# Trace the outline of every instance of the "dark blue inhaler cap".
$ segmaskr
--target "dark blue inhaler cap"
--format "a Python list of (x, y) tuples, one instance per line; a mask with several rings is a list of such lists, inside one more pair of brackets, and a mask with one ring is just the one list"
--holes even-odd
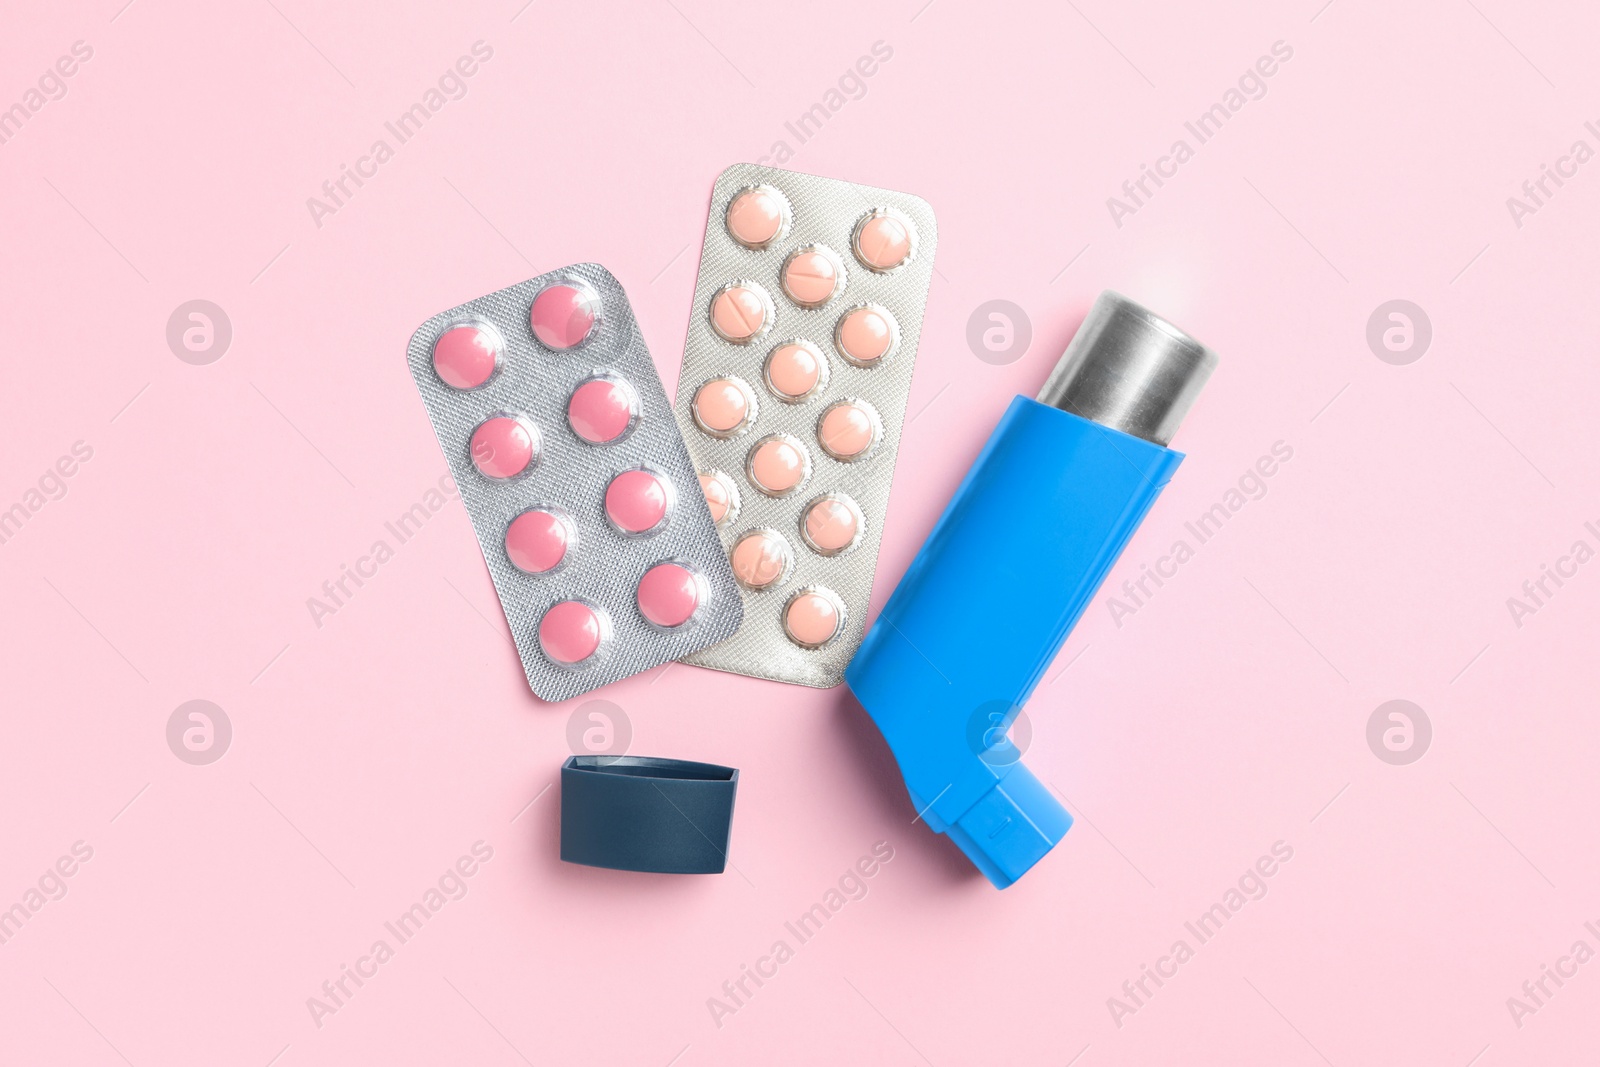
[(561, 768), (561, 860), (595, 867), (657, 873), (722, 873), (725, 868), (739, 770), (712, 764), (652, 757), (595, 755), (570, 757)]

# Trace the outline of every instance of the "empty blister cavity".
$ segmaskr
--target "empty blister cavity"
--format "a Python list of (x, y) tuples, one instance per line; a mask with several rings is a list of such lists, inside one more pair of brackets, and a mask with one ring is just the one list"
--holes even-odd
[(846, 494), (832, 493), (819, 496), (807, 502), (800, 521), (802, 539), (811, 550), (821, 556), (830, 557), (842, 554), (856, 547), (865, 533), (865, 519), (858, 504)]
[(841, 462), (854, 462), (870, 455), (881, 440), (883, 431), (881, 420), (875, 408), (866, 399), (847, 397), (831, 404), (824, 410), (817, 423), (817, 437), (819, 445), (826, 454)]
[(651, 626), (661, 630), (678, 630), (691, 624), (700, 613), (709, 595), (705, 580), (689, 562), (678, 560), (667, 560), (652, 566), (640, 580), (636, 592), (636, 602), (640, 613)]
[(580, 346), (592, 335), (600, 320), (600, 300), (594, 289), (583, 282), (563, 280), (546, 286), (532, 300), (529, 317), (532, 333), (540, 343), (553, 350), (564, 351)]
[(604, 498), (605, 513), (612, 526), (626, 537), (643, 537), (656, 533), (668, 523), (674, 500), (673, 484), (657, 471), (642, 467), (620, 472), (607, 485)]
[(800, 589), (788, 599), (784, 606), (782, 616), (784, 631), (791, 641), (805, 649), (817, 649), (828, 645), (835, 640), (844, 628), (847, 612), (842, 600), (830, 589), (820, 586), (811, 586)]
[(712, 191), (675, 409), (745, 604), (745, 621), (731, 638), (686, 657), (686, 662), (781, 681), (826, 687), (837, 684), (864, 630), (882, 531), (938, 244), (936, 219), (926, 202), (908, 194), (762, 166), (738, 163), (720, 174)]
[(708, 435), (721, 438), (733, 437), (745, 431), (757, 415), (757, 402), (753, 391), (741, 378), (726, 376), (706, 381), (696, 391), (692, 403), (692, 415), (697, 426)]
[(735, 578), (742, 586), (752, 591), (761, 591), (781, 584), (788, 576), (793, 566), (794, 554), (787, 540), (777, 530), (759, 528), (742, 533), (734, 544), (730, 557)]
[(763, 366), (763, 378), (770, 392), (786, 403), (794, 404), (803, 403), (826, 388), (829, 372), (829, 364), (821, 349), (814, 343), (805, 339), (796, 339), (775, 346), (765, 359)]
[(762, 336), (771, 329), (775, 316), (775, 309), (771, 298), (764, 288), (752, 281), (741, 280), (724, 285), (713, 297), (709, 306), (709, 320), (713, 329), (723, 340), (740, 345), (748, 344)]
[[(698, 475), (621, 285), (598, 264), (576, 264), (477, 298), (428, 319), (408, 344), (408, 365), (472, 525), (532, 692), (546, 701), (562, 701), (701, 649), (734, 634), (742, 615), (742, 597), (716, 526), (701, 499)], [(683, 573), (656, 569), (669, 562), (696, 575), (689, 618), (672, 622), (685, 607)]]
[(583, 599), (575, 598), (556, 602), (545, 611), (538, 624), (538, 639), (541, 650), (550, 661), (564, 669), (578, 669), (590, 666), (597, 662), (611, 634), (610, 621), (602, 607)]
[(550, 573), (560, 568), (573, 548), (577, 538), (575, 525), (570, 515), (560, 509), (552, 507), (536, 507), (520, 513), (507, 525), (504, 541), (506, 554), (512, 565), (525, 574), (538, 575)]
[(811, 309), (819, 308), (832, 300), (845, 284), (845, 269), (838, 255), (824, 245), (812, 244), (797, 249), (786, 257), (780, 272), (781, 288), (790, 301), (802, 308)]
[(740, 493), (732, 477), (721, 471), (701, 471), (698, 476), (702, 491), (713, 521), (719, 528), (736, 520), (740, 509)]
[(898, 324), (893, 314), (886, 308), (877, 304), (864, 304), (850, 309), (840, 316), (834, 331), (834, 343), (839, 354), (853, 365), (865, 368), (878, 366), (885, 362), (898, 346), (900, 335)]
[(725, 227), (731, 238), (746, 249), (762, 250), (784, 237), (790, 228), (791, 206), (782, 192), (769, 185), (758, 185), (741, 189), (729, 200), (724, 217)]
[(890, 273), (910, 262), (916, 253), (917, 236), (915, 226), (907, 216), (892, 208), (875, 208), (860, 218), (853, 229), (851, 239), (851, 248), (857, 261), (870, 270), (880, 273)]
[(505, 346), (497, 330), (486, 323), (470, 322), (453, 326), (440, 335), (432, 349), (432, 366), (440, 380), (453, 389), (470, 391), (487, 384), (497, 371), (504, 356)]
[(567, 414), (569, 426), (581, 441), (596, 445), (612, 444), (623, 438), (634, 426), (638, 418), (639, 404), (636, 392), (626, 380), (611, 374), (597, 374), (585, 380), (574, 389), (568, 401)]
[(486, 419), (475, 428), (471, 436), (469, 447), (471, 459), (477, 470), (485, 477), (496, 480), (511, 480), (527, 474), (536, 464), (539, 455), (540, 439), (538, 429), (528, 417), (519, 413), (501, 412)]

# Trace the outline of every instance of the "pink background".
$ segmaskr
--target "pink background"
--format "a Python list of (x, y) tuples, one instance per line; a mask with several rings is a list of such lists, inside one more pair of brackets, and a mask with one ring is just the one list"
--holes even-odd
[[(1595, 1055), (1600, 963), (1588, 962), (1518, 1027), (1506, 1001), (1600, 925), (1595, 641), (1600, 565), (1587, 564), (1518, 628), (1505, 602), (1600, 520), (1593, 437), (1600, 162), (1590, 162), (1518, 227), (1505, 202), (1597, 120), (1596, 16), (1579, 5), (1471, 2), (984, 5), (949, 0), (756, 6), (722, 0), (411, 5), (105, 0), (9, 6), (0, 43), (0, 108), (15, 103), (79, 39), (94, 53), (0, 150), (6, 344), (0, 508), (10, 507), (80, 440), (94, 453), (0, 550), (7, 716), (0, 766), (0, 908), (16, 903), (79, 840), (94, 854), (0, 949), (0, 1062), (93, 1064), (606, 1063), (1555, 1064)], [(320, 629), (305, 605), (445, 471), (402, 357), (410, 331), (435, 311), (568, 262), (596, 259), (623, 279), (669, 390), (677, 375), (709, 185), (726, 163), (767, 157), (784, 138), (795, 168), (923, 194), (939, 212), (941, 249), (874, 601), (881, 605), (1011, 395), (1035, 390), (1098, 292), (1112, 286), (1168, 315), (1221, 352), (1222, 366), (1175, 443), (1191, 455), (1110, 580), (1134, 579), (1280, 440), (1294, 458), (1121, 627), (1099, 597), (1031, 706), (1030, 767), (1065, 793), (1078, 825), (1018, 886), (999, 894), (914, 817), (886, 748), (849, 696), (670, 666), (602, 691), (631, 720), (633, 752), (726, 762), (743, 770), (729, 871), (721, 877), (648, 877), (559, 864), (557, 776), (574, 707), (541, 705), (527, 691), (463, 509), (452, 501)], [(466, 87), (319, 229), (305, 204), (480, 39), (494, 50)], [(1254, 99), (1119, 228), (1105, 205), (1278, 40), (1294, 50)], [(314, 1023), (307, 1002), (480, 839), (494, 857), (335, 1014)], [(706, 1006), (880, 840), (895, 858), (720, 1028)], [(1120, 1027), (1107, 1005), (1279, 840), (1294, 858)], [(1001, 297), (1032, 317), (1033, 345), (1009, 366), (980, 362), (964, 340), (973, 309)], [(166, 720), (189, 699), (216, 701), (235, 731), (222, 760), (191, 767), (167, 748)], [(234, 340), (210, 366), (180, 362), (163, 336), (172, 310), (197, 297), (226, 309)], [(1368, 750), (1368, 716), (1395, 697), (1417, 702), (1434, 727), (1424, 758), (1393, 767)], [(1380, 362), (1364, 338), (1374, 308), (1400, 297), (1426, 309), (1434, 340), (1411, 365)], [(894, 52), (807, 144), (785, 130), (880, 40)]]

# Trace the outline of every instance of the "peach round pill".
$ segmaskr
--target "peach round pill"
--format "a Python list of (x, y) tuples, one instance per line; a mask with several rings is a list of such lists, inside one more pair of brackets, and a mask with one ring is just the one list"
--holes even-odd
[(804, 529), (806, 541), (823, 556), (837, 554), (854, 545), (861, 532), (863, 517), (853, 502), (841, 497), (823, 497), (810, 505), (804, 516)]
[(828, 454), (838, 459), (846, 461), (858, 458), (870, 450), (876, 442), (878, 434), (878, 422), (864, 401), (848, 400), (832, 405), (824, 414), (818, 426), (818, 442)]
[(777, 238), (784, 228), (786, 205), (780, 193), (770, 187), (758, 186), (741, 192), (730, 202), (726, 214), (727, 229), (735, 241), (749, 248), (761, 249)]
[(808, 458), (803, 446), (796, 440), (786, 435), (774, 435), (761, 442), (752, 450), (748, 463), (748, 475), (757, 488), (770, 495), (781, 496), (795, 489), (805, 478), (808, 472)]
[(841, 273), (834, 257), (819, 248), (807, 248), (794, 252), (784, 263), (781, 275), (782, 288), (787, 296), (799, 306), (809, 308), (818, 307), (830, 300), (837, 290)]
[(552, 660), (562, 665), (573, 666), (583, 663), (598, 651), (604, 636), (604, 624), (598, 612), (590, 605), (578, 600), (567, 600), (556, 603), (546, 611), (539, 624), (538, 633), (541, 649)]
[(654, 472), (642, 469), (623, 471), (611, 480), (605, 494), (605, 509), (609, 520), (620, 531), (626, 534), (637, 535), (653, 531), (665, 521), (670, 506), (670, 492), (664, 480)]
[(764, 373), (769, 387), (782, 399), (789, 402), (797, 402), (811, 396), (823, 382), (826, 365), (820, 351), (808, 342), (796, 341), (779, 345), (767, 357)]
[(735, 577), (745, 587), (755, 590), (767, 588), (781, 580), (788, 571), (792, 557), (788, 544), (780, 535), (770, 530), (755, 530), (740, 538), (730, 555), (730, 560)]
[(472, 325), (462, 325), (451, 328), (439, 337), (433, 348), (432, 359), (435, 372), (444, 383), (455, 389), (466, 390), (480, 387), (491, 378), (498, 364), (500, 349), (498, 338), (491, 331)]
[(837, 634), (842, 623), (843, 613), (836, 599), (819, 590), (806, 590), (793, 597), (786, 606), (783, 620), (785, 630), (792, 640), (803, 647), (816, 648), (828, 643)]
[(623, 381), (606, 377), (597, 377), (584, 382), (575, 389), (568, 401), (568, 420), (575, 434), (584, 441), (593, 444), (606, 444), (618, 440), (631, 428), (637, 415), (637, 407), (633, 392)]
[(572, 284), (554, 284), (540, 291), (533, 301), (530, 312), (530, 324), (535, 337), (543, 344), (552, 349), (563, 350), (575, 347), (587, 339), (594, 327), (599, 311), (598, 295), (586, 287)]
[(911, 253), (913, 238), (909, 223), (893, 215), (885, 213), (875, 213), (860, 223), (854, 235), (853, 246), (857, 259), (873, 270), (886, 272), (895, 269), (907, 260)]
[(835, 339), (841, 354), (855, 364), (866, 366), (875, 364), (890, 352), (895, 342), (895, 323), (887, 311), (874, 305), (853, 308), (841, 318), (836, 328)]
[(692, 414), (698, 425), (707, 432), (717, 436), (731, 436), (745, 427), (753, 416), (753, 398), (748, 387), (742, 382), (732, 378), (718, 378), (707, 382), (698, 389), (692, 403)]
[(733, 285), (723, 289), (714, 297), (711, 308), (711, 321), (716, 333), (732, 343), (746, 343), (764, 331), (768, 320), (767, 303), (762, 294), (753, 288), (742, 285)]
[(676, 628), (688, 622), (699, 608), (702, 596), (702, 580), (694, 571), (680, 563), (664, 562), (651, 567), (639, 582), (636, 598), (640, 612), (650, 623), (663, 628)]
[(571, 541), (572, 531), (570, 524), (563, 516), (547, 509), (533, 509), (516, 516), (508, 526), (504, 539), (507, 556), (516, 568), (528, 574), (542, 574), (557, 568), (564, 560)]
[(501, 415), (492, 417), (479, 425), (473, 432), (470, 443), (470, 455), (477, 469), (487, 477), (497, 479), (514, 478), (527, 470), (534, 458), (537, 448), (537, 436), (532, 424), (516, 416)]
[(721, 526), (737, 506), (736, 492), (729, 478), (720, 472), (699, 473), (699, 481), (714, 523)]

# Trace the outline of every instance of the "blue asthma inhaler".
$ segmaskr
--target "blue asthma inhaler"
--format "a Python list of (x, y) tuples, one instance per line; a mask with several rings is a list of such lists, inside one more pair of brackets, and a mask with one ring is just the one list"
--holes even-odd
[(1046, 785), (1023, 766), (1005, 734), (1183, 456), (1165, 447), (1217, 364), (1216, 354), (1171, 324), (1112, 291), (1100, 295), (1036, 399), (1015, 398), (849, 664), (844, 679), (890, 743), (918, 815), (936, 832), (947, 833), (998, 889), (1011, 885), (1061, 839), (1072, 819)]

